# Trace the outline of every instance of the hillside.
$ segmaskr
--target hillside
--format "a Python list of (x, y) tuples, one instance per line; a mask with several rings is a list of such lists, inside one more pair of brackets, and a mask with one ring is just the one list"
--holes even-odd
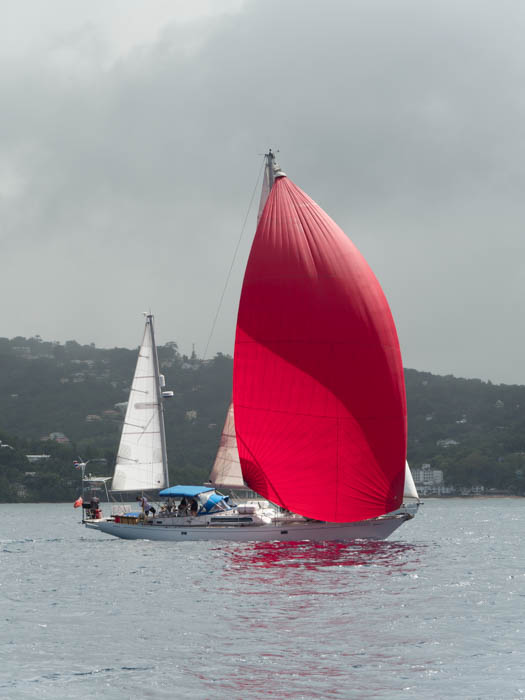
[(476, 379), (460, 379), (450, 375), (443, 377), (413, 370), (405, 370), (408, 412), (408, 458), (411, 465), (417, 466), (423, 463), (431, 463), (434, 468), (443, 470), (446, 482), (460, 486), (484, 485), (487, 489), (508, 490), (517, 493), (525, 493), (525, 387), (516, 385), (496, 385)]
[[(0, 500), (66, 500), (75, 497), (79, 476), (72, 467), (73, 458), (95, 459), (93, 471), (99, 474), (111, 474), (124, 410), (138, 351), (121, 348), (102, 349), (69, 341), (64, 344), (45, 342), (38, 337), (28, 339), (19, 337), (10, 340), (0, 337), (0, 441), (13, 447), (0, 448)], [(438, 376), (410, 369), (406, 373), (409, 436), (408, 457), (412, 468), (427, 463), (444, 472), (446, 482), (458, 486), (482, 485), (486, 488), (525, 493), (525, 387), (497, 385), (480, 381)], [(206, 363), (179, 355), (175, 342), (159, 347), (159, 360), (168, 388), (175, 391), (174, 399), (165, 403), (166, 429), (171, 482), (201, 482), (207, 478), (217, 447), (231, 391), (232, 358), (221, 354)], [(25, 454), (47, 454), (50, 458), (29, 464)]]

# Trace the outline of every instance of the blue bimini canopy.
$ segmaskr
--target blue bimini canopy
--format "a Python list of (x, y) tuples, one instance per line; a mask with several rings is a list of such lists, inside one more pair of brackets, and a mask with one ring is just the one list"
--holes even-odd
[(204, 504), (204, 508), (206, 513), (208, 513), (214, 509), (220, 502), (224, 503), (223, 509), (229, 510), (230, 508), (224, 499), (222, 495), (216, 493), (212, 493), (207, 499)]
[(197, 496), (202, 493), (210, 491), (214, 491), (214, 488), (202, 486), (182, 485), (172, 486), (159, 492), (159, 496), (174, 497), (187, 497), (192, 498)]

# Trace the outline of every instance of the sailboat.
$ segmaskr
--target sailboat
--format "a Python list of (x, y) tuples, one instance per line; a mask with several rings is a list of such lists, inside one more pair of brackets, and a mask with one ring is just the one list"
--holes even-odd
[[(97, 479), (105, 483), (111, 479), (110, 495), (114, 498), (118, 495), (122, 498), (140, 493), (155, 493), (168, 486), (168, 465), (163, 410), (163, 399), (173, 397), (173, 392), (164, 390), (165, 382), (164, 376), (160, 374), (154, 328), (154, 316), (150, 313), (145, 313), (145, 328), (140, 346), (121, 433), (113, 477)], [(82, 479), (83, 491), (83, 500), (86, 501), (85, 492), (93, 490), (94, 477), (85, 477), (83, 469)], [(88, 527), (100, 528), (106, 520), (101, 518), (93, 520), (85, 517), (84, 522)]]
[[(111, 518), (97, 525), (100, 530), (123, 538), (179, 541), (190, 540), (270, 541), (384, 539), (414, 515), (414, 510), (403, 505), (404, 492), (417, 495), (406, 459), (406, 397), (400, 349), (393, 318), (378, 281), (359, 251), (329, 216), (284, 174), (271, 150), (267, 153), (257, 228), (245, 273), (238, 313), (234, 358), (233, 395), (209, 484), (202, 486), (176, 486), (160, 490), (160, 496), (180, 503), (177, 509), (151, 518)], [(234, 497), (223, 495), (218, 489), (248, 489), (258, 495), (254, 500), (236, 505)], [(186, 510), (189, 499), (193, 510)]]

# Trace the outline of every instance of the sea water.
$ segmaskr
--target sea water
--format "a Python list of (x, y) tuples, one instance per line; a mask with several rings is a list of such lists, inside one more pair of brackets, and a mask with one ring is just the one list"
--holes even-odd
[(427, 500), (414, 520), (405, 524), (386, 542), (337, 544), (281, 543), (237, 544), (125, 541), (84, 529), (72, 505), (0, 505), (0, 696), (8, 698), (74, 698), (102, 696), (106, 698), (294, 698), (519, 698), (525, 695), (525, 499), (486, 499)]

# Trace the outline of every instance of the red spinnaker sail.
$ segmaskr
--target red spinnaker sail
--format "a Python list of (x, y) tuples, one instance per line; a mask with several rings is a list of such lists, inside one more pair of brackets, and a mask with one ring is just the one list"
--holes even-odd
[(307, 517), (334, 522), (346, 522), (375, 517), (398, 508), (402, 500), (406, 452), (406, 398), (400, 348), (389, 306), (378, 282), (362, 255), (327, 214), (285, 176), (276, 179), (258, 226), (246, 270), (239, 308), (235, 347), (233, 397), (238, 448), (244, 479), (253, 490), (283, 507)]

